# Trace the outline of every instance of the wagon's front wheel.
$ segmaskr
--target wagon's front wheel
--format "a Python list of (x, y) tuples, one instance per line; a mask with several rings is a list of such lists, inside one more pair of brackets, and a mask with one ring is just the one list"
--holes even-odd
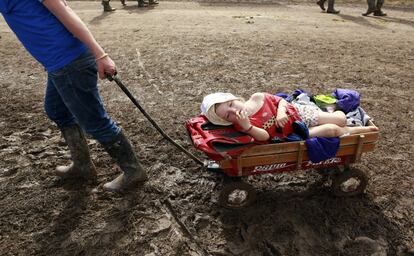
[(244, 182), (238, 181), (236, 182), (232, 182), (225, 184), (219, 196), (219, 203), (224, 207), (232, 209), (239, 209), (251, 205), (256, 199), (256, 192), (253, 186)]
[(339, 196), (353, 196), (358, 195), (364, 192), (368, 183), (368, 179), (366, 175), (362, 171), (355, 169), (348, 169), (343, 172), (335, 175), (332, 178), (332, 190), (334, 195)]

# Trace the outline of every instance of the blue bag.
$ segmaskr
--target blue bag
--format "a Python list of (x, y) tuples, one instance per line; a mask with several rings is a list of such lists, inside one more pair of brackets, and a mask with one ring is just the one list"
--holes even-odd
[(332, 94), (337, 100), (336, 105), (346, 114), (349, 112), (353, 111), (359, 106), (360, 102), (360, 94), (356, 91), (348, 89), (336, 89)]

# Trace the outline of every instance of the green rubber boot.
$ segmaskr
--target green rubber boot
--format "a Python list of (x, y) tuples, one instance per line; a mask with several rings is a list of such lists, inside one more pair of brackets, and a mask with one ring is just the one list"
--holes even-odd
[(130, 143), (122, 131), (115, 137), (115, 139), (111, 142), (103, 145), (105, 149), (112, 158), (117, 164), (123, 172), (116, 178), (112, 181), (104, 184), (103, 188), (108, 191), (121, 192), (133, 188), (138, 183), (148, 180), (145, 172), (138, 160), (132, 147)]
[(96, 182), (96, 170), (94, 165), (91, 159), (88, 145), (86, 139), (82, 130), (78, 125), (74, 125), (61, 129), (62, 134), (66, 142), (68, 147), (71, 154), (72, 161), (70, 165), (66, 166), (58, 166), (55, 171), (56, 175), (63, 178), (82, 178), (89, 181)]

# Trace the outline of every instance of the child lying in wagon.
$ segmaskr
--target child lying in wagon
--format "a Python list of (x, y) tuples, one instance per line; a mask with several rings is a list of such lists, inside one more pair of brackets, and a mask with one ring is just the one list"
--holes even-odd
[(285, 137), (295, 132), (294, 130), (295, 124), (304, 123), (308, 127), (309, 137), (339, 137), (346, 134), (355, 134), (379, 130), (374, 126), (362, 126), (350, 127), (346, 126), (347, 123), (346, 116), (343, 111), (325, 112), (316, 106), (292, 104), (288, 102), (281, 97), (267, 93), (255, 93), (246, 101), (229, 93), (213, 93), (204, 97), (201, 107), (202, 114), (212, 123), (218, 125), (234, 125), (235, 129), (248, 134), (258, 141), (267, 141), (276, 137)]

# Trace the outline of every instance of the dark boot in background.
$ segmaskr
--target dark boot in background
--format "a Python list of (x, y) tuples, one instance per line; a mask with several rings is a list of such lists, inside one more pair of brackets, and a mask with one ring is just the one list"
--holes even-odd
[(387, 14), (383, 12), (381, 11), (383, 10), (378, 10), (374, 11), (374, 14), (372, 15), (377, 16), (383, 16), (381, 17), (387, 16)]
[(138, 0), (138, 7), (147, 7), (148, 6), (148, 2), (146, 2), (143, 0)]
[(339, 10), (335, 10), (334, 7), (334, 0), (328, 0), (328, 6), (327, 13), (335, 14), (339, 14), (340, 12)]
[(318, 0), (320, 1), (316, 2), (317, 6), (318, 4), (322, 10), (325, 11), (325, 9), (324, 5), (326, 0)]
[(92, 182), (96, 182), (96, 172), (95, 167), (92, 161), (91, 161), (89, 149), (86, 139), (82, 130), (77, 124), (72, 126), (63, 128), (61, 131), (64, 138), (71, 154), (72, 162), (69, 166), (58, 166), (56, 169), (56, 175), (65, 178), (81, 178), (92, 181)]
[(117, 164), (123, 172), (116, 178), (112, 181), (104, 184), (103, 189), (110, 191), (121, 192), (130, 188), (132, 188), (138, 183), (147, 180), (147, 177), (145, 172), (140, 164), (130, 143), (123, 133), (122, 130), (111, 143), (103, 144), (105, 149)]
[(387, 14), (383, 12), (382, 11), (381, 9), (384, 2), (383, 0), (378, 0), (377, 2), (376, 9), (377, 10), (375, 10), (373, 15), (376, 16), (387, 16)]
[(368, 8), (366, 12), (361, 15), (365, 16), (369, 16), (367, 15), (374, 13), (376, 11), (375, 0), (367, 0)]
[(116, 9), (111, 7), (109, 3), (109, 1), (102, 1), (102, 5), (103, 5), (104, 12), (111, 12), (116, 10)]
[(121, 4), (124, 6), (126, 6), (126, 4), (125, 0), (120, 0)]

